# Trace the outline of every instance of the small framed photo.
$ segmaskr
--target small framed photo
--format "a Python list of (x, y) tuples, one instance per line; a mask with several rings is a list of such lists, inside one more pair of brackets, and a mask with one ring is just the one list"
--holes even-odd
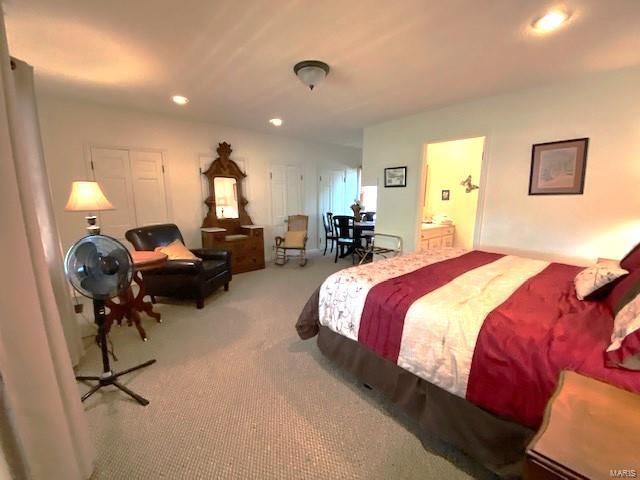
[(441, 193), (441, 197), (442, 201), (449, 201), (450, 199), (450, 190), (442, 190)]
[(548, 195), (583, 194), (585, 179), (588, 142), (588, 138), (577, 139), (534, 144), (532, 148), (531, 166), (529, 188), (529, 195)]
[(407, 167), (406, 166), (402, 167), (393, 167), (384, 169), (384, 187), (406, 187), (406, 179)]

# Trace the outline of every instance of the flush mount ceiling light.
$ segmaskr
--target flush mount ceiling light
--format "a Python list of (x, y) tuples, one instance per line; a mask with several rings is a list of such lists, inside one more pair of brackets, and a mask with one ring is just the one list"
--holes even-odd
[(281, 126), (283, 123), (282, 119), (278, 118), (273, 118), (269, 120), (270, 121), (268, 122), (277, 127)]
[(297, 77), (311, 90), (328, 75), (330, 68), (326, 63), (315, 60), (306, 60), (297, 63), (293, 68), (293, 70)]
[(548, 12), (543, 16), (535, 20), (532, 24), (533, 29), (538, 32), (543, 33), (547, 33), (552, 31), (558, 28), (563, 24), (570, 18), (570, 14), (567, 11), (556, 9)]
[(186, 97), (179, 95), (175, 95), (171, 97), (171, 100), (175, 103), (179, 105), (186, 105), (189, 101), (190, 100)]

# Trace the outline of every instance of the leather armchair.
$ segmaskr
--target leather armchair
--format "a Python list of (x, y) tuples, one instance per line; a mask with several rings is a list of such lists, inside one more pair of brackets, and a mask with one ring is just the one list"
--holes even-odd
[[(142, 272), (145, 288), (147, 292), (153, 299), (157, 296), (194, 299), (198, 308), (204, 308), (204, 298), (222, 285), (227, 292), (232, 277), (231, 270), (231, 252), (224, 250), (220, 251), (209, 249), (192, 249), (191, 251), (197, 256), (198, 260), (168, 260), (163, 266)], [(174, 224), (160, 224), (128, 230), (125, 234), (126, 239), (139, 251), (152, 251), (157, 247), (167, 245), (176, 240), (184, 241), (178, 227)]]

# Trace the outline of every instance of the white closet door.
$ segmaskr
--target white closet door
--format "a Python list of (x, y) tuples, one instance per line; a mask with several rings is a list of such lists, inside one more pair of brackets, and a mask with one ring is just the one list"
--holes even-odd
[(161, 152), (156, 152), (133, 150), (130, 153), (130, 159), (132, 183), (134, 197), (136, 218), (138, 226), (164, 223), (168, 222), (168, 217), (164, 178), (163, 156)]
[(287, 217), (287, 188), (286, 167), (281, 165), (272, 165), (270, 171), (271, 210), (271, 223), (274, 228), (274, 235), (283, 236), (285, 229), (285, 221)]
[(326, 219), (327, 212), (331, 212), (331, 187), (332, 187), (330, 175), (326, 172), (322, 171), (319, 177), (319, 213), (318, 232), (320, 232), (319, 237), (319, 244), (321, 248), (324, 248), (325, 238), (325, 233), (323, 219), (323, 215)]
[(103, 233), (114, 237), (120, 240), (124, 240), (124, 232), (136, 226), (136, 214), (132, 183), (129, 154), (128, 150), (117, 149), (91, 148), (91, 166), (94, 178), (101, 186), (107, 198), (114, 205), (114, 210), (99, 212), (99, 223)]
[(320, 212), (318, 228), (321, 239), (320, 243), (324, 248), (324, 229), (321, 215), (325, 215), (328, 211), (335, 215), (352, 215), (353, 213), (349, 206), (353, 203), (357, 189), (357, 171), (355, 171), (356, 177), (356, 184), (355, 191), (352, 187), (352, 181), (353, 173), (349, 176), (350, 171), (342, 170), (326, 170), (321, 172), (319, 180), (319, 204)]
[(345, 201), (347, 210), (347, 214), (352, 215), (353, 211), (349, 208), (359, 196), (358, 181), (358, 169), (348, 168), (345, 173)]
[(299, 214), (303, 214), (302, 203), (302, 176), (300, 168), (296, 166), (286, 166), (286, 206), (287, 204), (286, 212), (287, 216)]
[(348, 204), (346, 197), (346, 175), (344, 171), (331, 171), (331, 181), (332, 185), (331, 190), (331, 203), (332, 213), (335, 215), (345, 215), (349, 213)]
[(296, 166), (276, 165), (272, 165), (270, 171), (271, 209), (271, 217), (275, 235), (282, 236), (287, 229), (286, 223), (288, 215), (303, 214), (302, 183), (302, 177), (300, 168)]

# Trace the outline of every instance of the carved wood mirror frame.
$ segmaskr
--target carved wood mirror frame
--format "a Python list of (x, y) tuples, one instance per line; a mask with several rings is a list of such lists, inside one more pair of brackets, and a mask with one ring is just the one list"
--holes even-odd
[[(238, 230), (241, 225), (251, 225), (253, 223), (245, 208), (248, 203), (243, 193), (243, 180), (246, 176), (234, 161), (229, 158), (232, 151), (230, 144), (223, 142), (218, 145), (217, 151), (218, 156), (203, 174), (207, 177), (209, 188), (209, 195), (205, 200), (208, 210), (202, 224), (202, 228), (213, 227), (217, 227), (226, 228), (230, 233)], [(216, 211), (216, 199), (214, 181), (216, 177), (234, 178), (236, 181), (238, 209), (238, 218), (218, 218)]]

